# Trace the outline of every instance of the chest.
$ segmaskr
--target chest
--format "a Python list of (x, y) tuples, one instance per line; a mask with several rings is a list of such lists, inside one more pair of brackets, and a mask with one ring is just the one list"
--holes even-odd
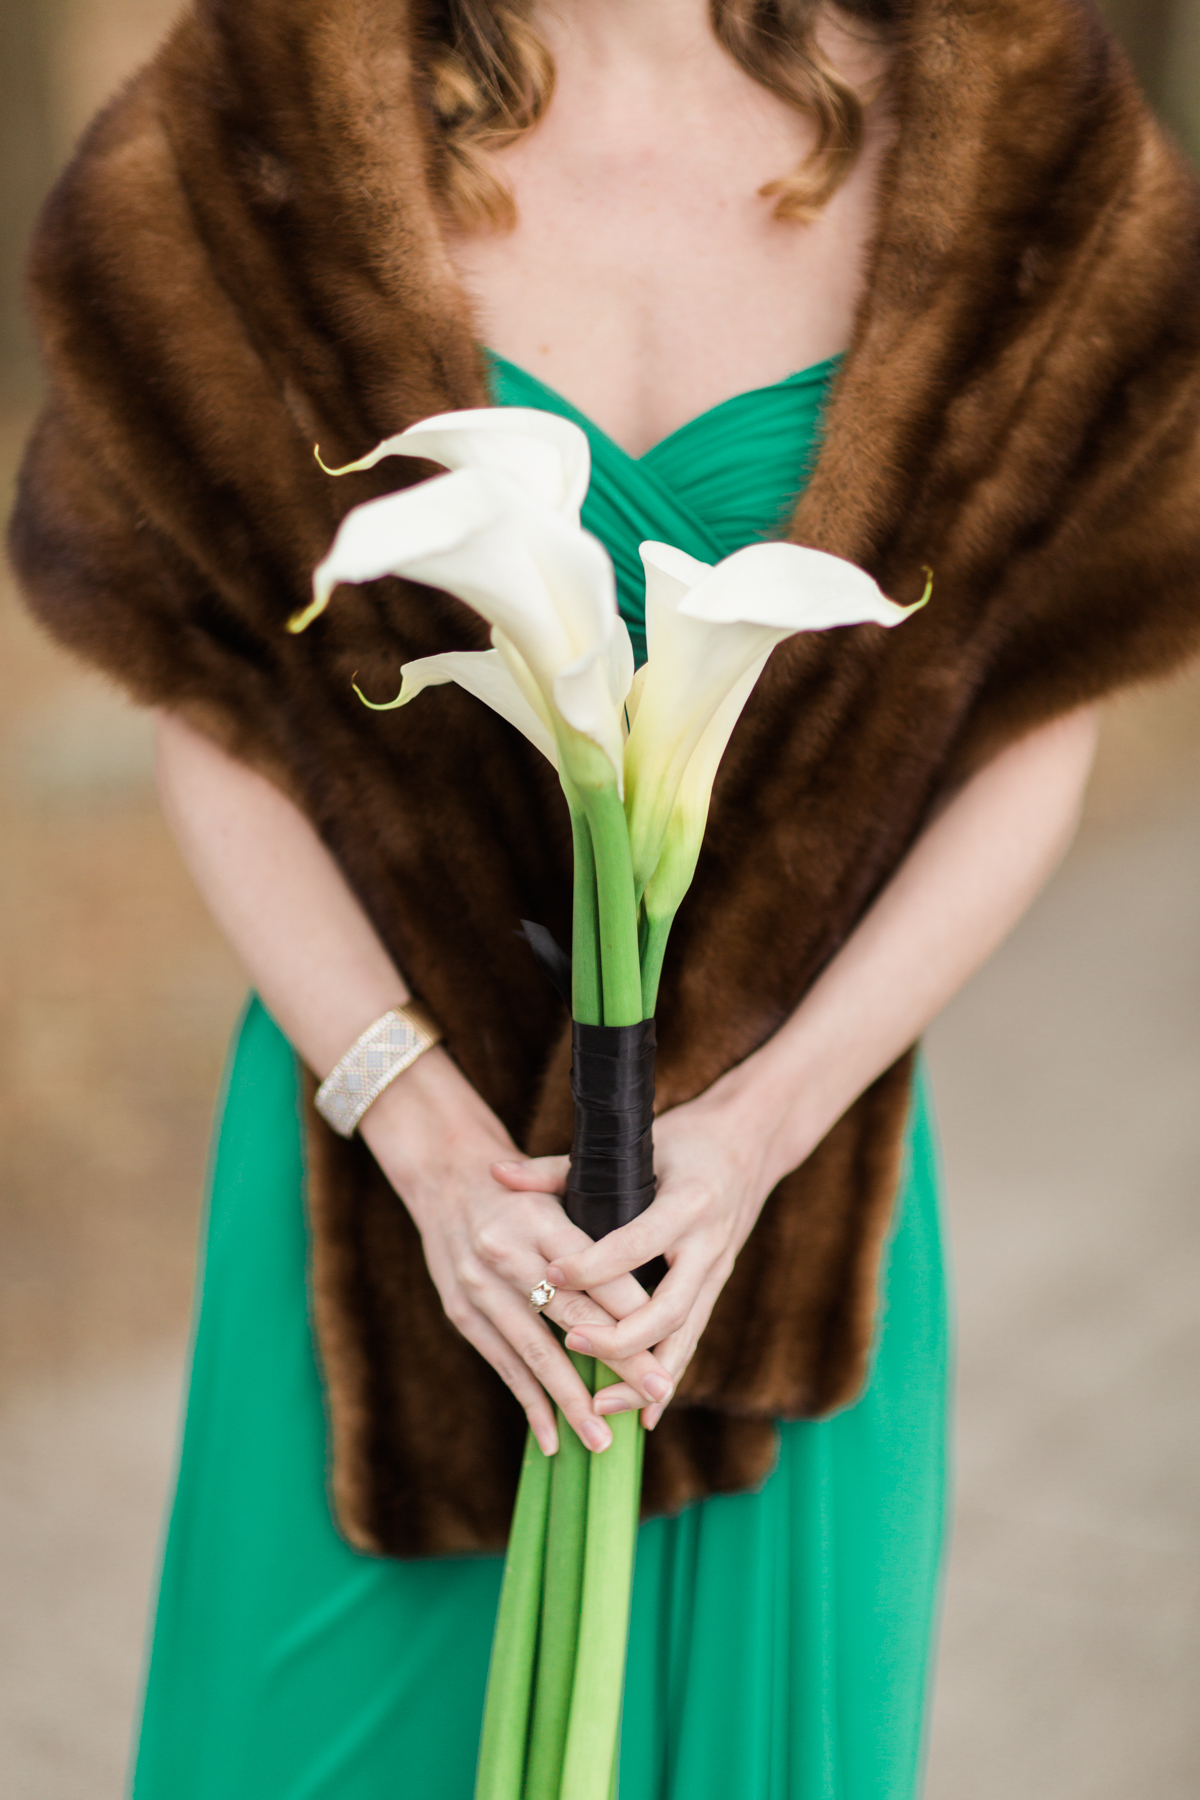
[(503, 155), (502, 165), (517, 200), (518, 222), (513, 231), (459, 237), (450, 247), (475, 308), (479, 333), (490, 347), (563, 394), (628, 452), (638, 456), (689, 420), (739, 393), (773, 384), (846, 348), (864, 283), (866, 254), (874, 223), (874, 185), (887, 133), (873, 129), (849, 177), (813, 223), (779, 220), (760, 187), (796, 165), (811, 146), (814, 129), (805, 117), (758, 90), (740, 93), (718, 111), (625, 129), (601, 107), (554, 105), (539, 129)]

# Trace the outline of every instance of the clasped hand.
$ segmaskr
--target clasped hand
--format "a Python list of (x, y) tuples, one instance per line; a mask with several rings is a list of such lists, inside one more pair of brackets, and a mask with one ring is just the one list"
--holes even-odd
[[(595, 1244), (566, 1218), (559, 1198), (565, 1187), (568, 1158), (522, 1159), (497, 1118), (442, 1053), (434, 1050), (382, 1095), (363, 1120), (363, 1136), (417, 1223), (432, 1278), (451, 1321), (497, 1371), (521, 1404), (542, 1449), (550, 1455), (558, 1448), (554, 1403), (590, 1450), (604, 1450), (612, 1439), (603, 1415), (642, 1407), (646, 1427), (654, 1427), (694, 1352), (700, 1334), (770, 1186), (750, 1133), (712, 1093), (663, 1115), (655, 1125), (658, 1194), (643, 1216)], [(621, 1379), (593, 1398), (555, 1334), (529, 1303), (530, 1290), (545, 1277), (558, 1291), (544, 1313), (566, 1333), (566, 1349), (602, 1359)], [(670, 1268), (650, 1298), (632, 1272), (662, 1254)]]
[[(567, 1248), (551, 1258), (545, 1277), (563, 1296), (600, 1298), (631, 1277), (630, 1272), (662, 1255), (669, 1269), (652, 1296), (613, 1316), (615, 1308), (572, 1321), (565, 1340), (568, 1350), (597, 1356), (624, 1379), (600, 1392), (594, 1403), (597, 1413), (615, 1413), (641, 1405), (646, 1386), (626, 1375), (632, 1360), (653, 1350), (655, 1362), (667, 1373), (673, 1391), (690, 1362), (710, 1314), (773, 1183), (765, 1168), (761, 1136), (741, 1128), (731, 1105), (711, 1093), (660, 1116), (655, 1123), (656, 1198), (642, 1216), (598, 1241)], [(515, 1192), (561, 1195), (566, 1190), (567, 1157), (496, 1163), (492, 1171), (496, 1179)], [(669, 1395), (644, 1408), (643, 1423), (652, 1430), (661, 1416)]]

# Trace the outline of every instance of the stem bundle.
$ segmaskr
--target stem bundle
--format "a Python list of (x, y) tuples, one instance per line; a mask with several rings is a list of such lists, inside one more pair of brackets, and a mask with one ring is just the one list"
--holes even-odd
[[(559, 1411), (559, 1450), (551, 1460), (528, 1434), (493, 1645), (475, 1800), (617, 1800), (621, 1708), (641, 1480), (643, 1432), (637, 1411), (610, 1416), (614, 1442), (605, 1453), (589, 1454)], [(573, 1072), (577, 1125), (567, 1212), (597, 1238), (625, 1222), (652, 1199), (653, 998), (668, 924), (639, 922), (625, 810), (611, 775), (594, 781), (579, 767), (577, 780), (562, 775), (572, 821), (575, 872), (571, 991), (576, 1044)], [(572, 1357), (592, 1392), (619, 1379), (606, 1366)]]
[[(588, 1486), (588, 1523), (570, 1720), (563, 1765), (561, 1800), (608, 1800), (615, 1784), (637, 1521), (637, 1497), (640, 1486), (640, 1443), (642, 1429), (637, 1412), (612, 1415), (613, 1445), (604, 1454), (591, 1456)], [(619, 1379), (603, 1365), (597, 1365), (597, 1389)]]
[[(641, 1426), (636, 1412), (613, 1417), (614, 1444), (605, 1454), (590, 1456), (559, 1412), (560, 1450), (551, 1460), (528, 1435), (492, 1649), (475, 1800), (610, 1800), (616, 1795), (620, 1719), (641, 1473)], [(618, 1378), (602, 1365), (572, 1357), (589, 1385), (606, 1386)]]
[(527, 1437), (493, 1642), (476, 1783), (476, 1800), (520, 1800), (526, 1759), (528, 1720), (541, 1597), (551, 1464), (531, 1433)]
[[(582, 1443), (559, 1412), (559, 1450), (554, 1459), (550, 1490), (541, 1621), (537, 1652), (536, 1682), (524, 1800), (559, 1800), (579, 1634), (589, 1485), (589, 1456)], [(594, 1380), (594, 1361), (572, 1354), (572, 1359), (590, 1389)]]

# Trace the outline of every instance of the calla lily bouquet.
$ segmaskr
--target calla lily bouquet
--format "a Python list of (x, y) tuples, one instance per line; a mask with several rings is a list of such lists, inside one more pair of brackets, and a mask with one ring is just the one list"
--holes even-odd
[[(868, 622), (893, 627), (915, 609), (892, 604), (864, 571), (833, 555), (784, 543), (752, 544), (711, 567), (666, 544), (643, 543), (648, 661), (637, 672), (608, 553), (579, 521), (591, 474), (587, 436), (566, 419), (527, 408), (462, 411), (429, 419), (386, 441), (341, 474), (399, 454), (441, 463), (450, 473), (359, 506), (349, 513), (314, 577), (313, 601), (289, 626), (301, 631), (326, 607), (336, 587), (396, 574), (451, 592), (489, 621), (492, 649), (430, 656), (405, 665), (395, 708), (437, 684), (455, 681), (507, 719), (555, 765), (570, 813), (575, 851), (571, 970), (576, 1126), (567, 1212), (596, 1238), (634, 1215), (652, 1199), (653, 1015), (668, 933), (696, 870), (716, 772), (736, 722), (773, 648), (793, 633)], [(620, 1711), (641, 1475), (642, 1430), (636, 1412), (613, 1416), (609, 1451), (590, 1457), (560, 1417), (560, 1449), (551, 1460), (527, 1440), (493, 1648), (475, 1800), (608, 1800), (615, 1793)], [(617, 1378), (589, 1359), (573, 1359), (593, 1390)]]

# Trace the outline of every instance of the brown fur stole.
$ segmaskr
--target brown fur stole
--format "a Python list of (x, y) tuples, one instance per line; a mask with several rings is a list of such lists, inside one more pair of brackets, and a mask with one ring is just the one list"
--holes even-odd
[[(343, 461), (422, 415), (486, 400), (471, 321), (440, 234), (418, 33), (403, 0), (198, 0), (155, 61), (97, 122), (47, 209), (36, 247), (33, 291), (52, 393), (28, 455), (12, 541), (31, 604), (59, 638), (112, 671), (141, 700), (181, 709), (283, 785), (313, 818), (467, 1075), (531, 1151), (565, 1147), (570, 1135), (563, 1017), (512, 928), (523, 914), (568, 931), (569, 852), (564, 811), (548, 766), (488, 710), (450, 687), (424, 697), (419, 714), (369, 716), (350, 693), (351, 674), (385, 692), (408, 657), (484, 641), (479, 620), (447, 597), (392, 581), (349, 592), (301, 639), (282, 630), (347, 507), (429, 468), (405, 463), (333, 484), (312, 463), (312, 443)], [(896, 55), (899, 137), (885, 173), (868, 291), (793, 536), (862, 562), (900, 602), (916, 597), (926, 563), (937, 572), (933, 604), (893, 637), (872, 626), (794, 641), (777, 651), (735, 736), (718, 784), (705, 856), (673, 941), (660, 1010), (660, 1103), (694, 1096), (776, 1030), (897, 865), (938, 793), (1019, 733), (1114, 686), (1171, 668), (1200, 636), (1200, 265), (1196, 187), (1145, 111), (1120, 52), (1077, 0), (912, 0)], [(515, 1403), (442, 1315), (413, 1227), (362, 1148), (312, 1125), (310, 1173), (316, 1312), (333, 1419), (336, 1506), (353, 1542), (400, 1555), (503, 1543), (523, 1430)], [(908, 1060), (881, 1077), (770, 1200), (719, 1303), (682, 1390), (648, 1447), (649, 1509), (758, 1482), (774, 1456), (773, 1418), (813, 1416), (852, 1399), (864, 1376), (908, 1097)]]

